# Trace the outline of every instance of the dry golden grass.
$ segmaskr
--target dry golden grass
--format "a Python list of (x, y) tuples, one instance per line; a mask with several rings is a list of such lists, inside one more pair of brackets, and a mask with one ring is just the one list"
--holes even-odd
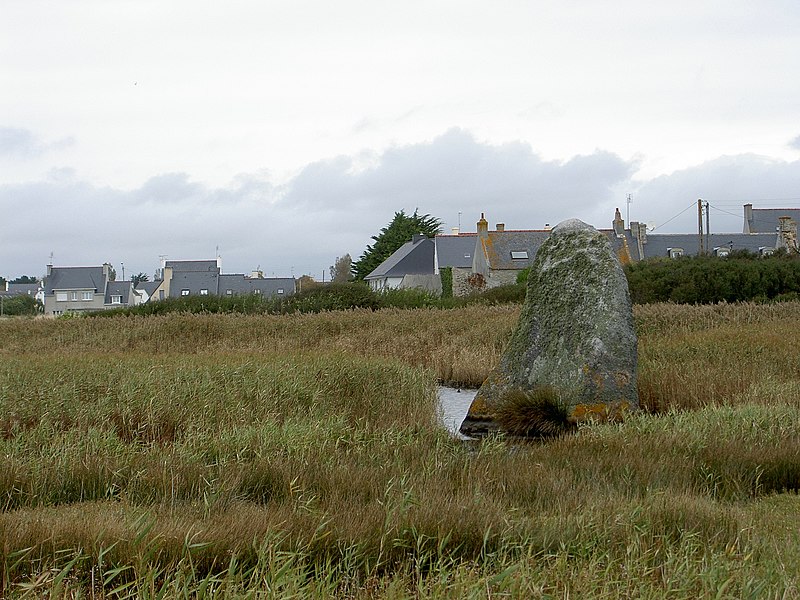
[(518, 315), (515, 308), (357, 312), (277, 317), (179, 315), (144, 318), (3, 321), (0, 325), (0, 596), (77, 597), (277, 597), (434, 598), (475, 596), (672, 597), (798, 597), (800, 544), (792, 527), (800, 479), (800, 357), (796, 348), (800, 305), (635, 308), (640, 340), (640, 393), (645, 411), (618, 425), (589, 425), (570, 437), (510, 447), (498, 436), (475, 446), (460, 443), (438, 428), (433, 387), (438, 379), (478, 384), (498, 360)]

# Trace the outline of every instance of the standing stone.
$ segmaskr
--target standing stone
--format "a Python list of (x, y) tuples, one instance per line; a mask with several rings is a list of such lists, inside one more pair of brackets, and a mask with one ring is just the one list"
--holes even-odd
[(498, 428), (497, 416), (507, 414), (505, 403), (510, 398), (546, 396), (567, 425), (587, 419), (614, 420), (621, 418), (624, 412), (638, 407), (636, 374), (637, 360), (637, 344), (627, 280), (607, 238), (592, 227), (575, 218), (558, 224), (537, 253), (528, 278), (526, 299), (517, 325), (499, 365), (484, 382), (473, 401), (460, 429), (463, 434), (471, 436), (481, 435)]

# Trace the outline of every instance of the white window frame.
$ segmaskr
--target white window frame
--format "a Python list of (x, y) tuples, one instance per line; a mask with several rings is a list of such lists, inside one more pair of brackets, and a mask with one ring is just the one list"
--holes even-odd
[(67, 292), (56, 292), (55, 294), (57, 303), (58, 302), (64, 302), (68, 301), (68, 296)]
[(511, 251), (511, 258), (514, 260), (525, 260), (529, 259), (529, 255), (527, 250), (522, 250), (518, 251)]
[(200, 289), (199, 294), (199, 295), (203, 296), (207, 296), (208, 294), (208, 289)]
[(70, 292), (70, 301), (78, 301), (78, 293), (77, 291), (74, 291)]
[(94, 293), (91, 291), (82, 291), (81, 294), (81, 300), (84, 301), (92, 301), (93, 299)]
[(233, 290), (231, 289), (226, 289), (226, 295), (230, 296), (233, 295)]
[(111, 304), (121, 304), (122, 302), (122, 296), (120, 295), (111, 295)]
[(277, 294), (281, 294), (280, 295), (284, 294), (284, 288), (278, 288), (277, 290)]
[(181, 295), (182, 297), (189, 296), (190, 294), (190, 290), (188, 289), (182, 289), (181, 291)]

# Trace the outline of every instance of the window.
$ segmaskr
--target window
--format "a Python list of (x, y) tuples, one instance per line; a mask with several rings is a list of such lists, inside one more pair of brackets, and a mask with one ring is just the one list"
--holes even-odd
[(56, 292), (56, 301), (59, 302), (66, 302), (68, 298), (68, 297), (66, 292)]
[(681, 248), (669, 248), (667, 249), (668, 253), (669, 258), (679, 258), (683, 256), (684, 252), (685, 251)]
[(465, 253), (464, 256), (465, 259), (467, 259), (471, 258), (471, 254), (469, 253)]
[(89, 301), (93, 300), (93, 292), (89, 291), (85, 291), (81, 292), (81, 300), (85, 301)]
[(284, 288), (278, 288), (277, 290), (277, 294), (284, 294)]
[(199, 295), (208, 295), (208, 289), (201, 289), (199, 293), (201, 294)]
[(528, 253), (525, 249), (521, 251), (511, 251), (511, 258), (516, 260), (519, 259), (523, 260), (529, 258)]
[(188, 289), (182, 289), (181, 292), (181, 296), (189, 296), (190, 292), (190, 290)]
[(231, 296), (233, 294), (233, 290), (231, 289), (226, 289), (226, 295)]
[(122, 296), (120, 295), (112, 295), (111, 298), (111, 304), (121, 304), (122, 300)]
[(77, 301), (78, 299), (78, 292), (76, 291), (72, 291), (74, 292), (70, 292), (70, 300), (73, 301)]
[(262, 290), (260, 289), (255, 289), (254, 292), (255, 294), (260, 295), (262, 294)]

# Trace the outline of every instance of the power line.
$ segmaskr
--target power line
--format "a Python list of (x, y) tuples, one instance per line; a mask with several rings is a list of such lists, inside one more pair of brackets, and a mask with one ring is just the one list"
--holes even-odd
[(696, 202), (692, 202), (691, 204), (679, 213), (674, 216), (663, 223), (653, 228), (652, 232), (657, 229), (666, 225), (680, 216), (690, 209), (696, 206)]

